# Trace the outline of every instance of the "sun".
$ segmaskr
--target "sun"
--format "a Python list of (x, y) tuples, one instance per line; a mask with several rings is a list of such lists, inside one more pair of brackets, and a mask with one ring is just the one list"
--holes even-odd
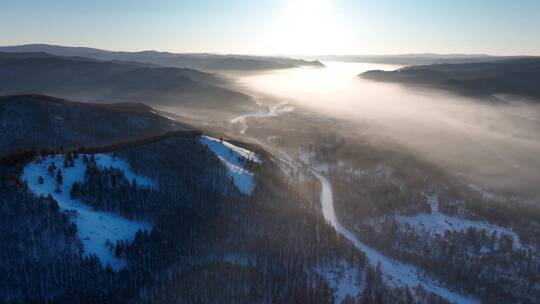
[(334, 8), (331, 0), (291, 0), (288, 4), (283, 15), (279, 20), (275, 30), (273, 31), (269, 48), (273, 53), (282, 54), (286, 54), (311, 55), (320, 54), (341, 53), (340, 48), (344, 48), (348, 41), (345, 36), (346, 30)]

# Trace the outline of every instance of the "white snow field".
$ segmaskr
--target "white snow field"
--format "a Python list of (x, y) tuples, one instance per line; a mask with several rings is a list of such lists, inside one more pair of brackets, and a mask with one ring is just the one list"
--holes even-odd
[[(86, 166), (82, 160), (83, 154), (74, 160), (74, 167), (64, 168), (64, 155), (41, 157), (26, 165), (23, 172), (22, 178), (27, 184), (30, 190), (36, 195), (45, 197), (50, 194), (57, 202), (62, 211), (67, 211), (70, 215), (70, 219), (77, 227), (77, 234), (83, 245), (83, 250), (86, 255), (94, 254), (98, 257), (103, 265), (109, 265), (116, 270), (122, 269), (125, 265), (125, 261), (114, 256), (113, 251), (106, 245), (107, 239), (114, 244), (120, 240), (131, 240), (139, 229), (149, 231), (152, 226), (146, 223), (126, 219), (115, 213), (96, 210), (92, 207), (83, 203), (79, 200), (70, 198), (70, 191), (74, 182), (83, 183), (86, 170)], [(128, 164), (124, 161), (105, 154), (93, 154), (99, 168), (107, 168), (112, 167), (122, 170), (129, 181), (135, 179), (139, 186), (156, 187), (155, 182), (146, 177), (136, 175), (129, 168)], [(48, 167), (53, 163), (62, 171), (63, 181), (59, 192), (55, 191), (56, 185), (55, 177), (48, 175)], [(44, 183), (40, 184), (38, 180), (41, 175)]]
[(519, 249), (523, 248), (518, 235), (510, 229), (484, 222), (468, 220), (449, 216), (442, 213), (438, 210), (439, 203), (437, 197), (429, 196), (428, 201), (431, 206), (431, 214), (426, 213), (418, 214), (414, 216), (396, 216), (396, 222), (407, 225), (417, 231), (422, 232), (426, 232), (433, 234), (443, 235), (445, 231), (463, 231), (471, 228), (479, 230), (484, 230), (489, 234), (494, 233), (498, 236), (505, 234), (511, 236), (513, 239), (513, 245), (514, 249)]
[(358, 248), (365, 253), (371, 264), (375, 266), (380, 264), (381, 270), (385, 277), (386, 281), (397, 286), (414, 287), (421, 286), (428, 291), (435, 293), (444, 298), (452, 302), (459, 303), (479, 303), (477, 299), (470, 298), (444, 288), (441, 284), (429, 279), (421, 276), (416, 267), (406, 264), (400, 262), (385, 256), (376, 250), (370, 247), (361, 241), (349, 230), (342, 225), (338, 220), (334, 210), (332, 189), (329, 181), (317, 171), (312, 170), (312, 172), (322, 184), (321, 200), (324, 218), (335, 228), (337, 232), (349, 240)]
[(257, 163), (261, 162), (257, 155), (253, 152), (233, 145), (225, 141), (222, 141), (218, 139), (206, 136), (201, 136), (200, 139), (202, 143), (209, 147), (228, 169), (228, 175), (232, 177), (234, 185), (243, 193), (247, 195), (251, 194), (255, 187), (255, 179), (253, 174), (244, 168), (244, 161), (252, 161)]

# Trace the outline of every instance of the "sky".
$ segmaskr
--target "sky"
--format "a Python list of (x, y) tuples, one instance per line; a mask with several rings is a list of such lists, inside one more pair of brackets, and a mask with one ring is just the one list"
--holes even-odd
[(540, 0), (521, 0), (517, 1), (499, 0), (379, 0), (375, 1), (359, 0), (198, 0), (194, 1), (176, 0), (0, 0), (0, 45), (40, 43), (95, 47), (104, 49), (133, 51), (150, 49), (163, 51), (258, 54), (303, 55), (358, 54), (446, 53), (510, 55), (540, 55)]

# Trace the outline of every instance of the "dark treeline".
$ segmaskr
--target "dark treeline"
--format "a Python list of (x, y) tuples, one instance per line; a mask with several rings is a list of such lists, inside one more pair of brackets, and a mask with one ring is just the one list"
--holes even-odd
[(0, 163), (7, 164), (20, 164), (37, 156), (44, 156), (62, 154), (84, 154), (107, 153), (113, 152), (121, 149), (125, 149), (142, 145), (153, 143), (173, 137), (180, 137), (193, 138), (202, 135), (201, 131), (192, 130), (188, 131), (182, 130), (177, 131), (169, 131), (133, 140), (120, 142), (111, 143), (104, 145), (98, 145), (89, 147), (81, 146), (69, 148), (65, 148), (61, 146), (57, 148), (51, 148), (45, 147), (37, 149), (26, 149), (18, 148), (13, 152), (0, 157)]

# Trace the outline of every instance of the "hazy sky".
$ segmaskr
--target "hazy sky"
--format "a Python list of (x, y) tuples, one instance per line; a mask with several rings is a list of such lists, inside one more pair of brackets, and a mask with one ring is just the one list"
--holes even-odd
[(30, 43), (46, 43), (120, 50), (138, 50), (151, 49), (181, 52), (201, 52), (279, 54), (355, 54), (436, 52), (445, 53), (540, 54), (540, 0), (406, 0), (376, 0), (232, 0), (224, 1), (196, 0), (192, 1), (176, 0), (0, 0), (0, 45), (8, 45)]

